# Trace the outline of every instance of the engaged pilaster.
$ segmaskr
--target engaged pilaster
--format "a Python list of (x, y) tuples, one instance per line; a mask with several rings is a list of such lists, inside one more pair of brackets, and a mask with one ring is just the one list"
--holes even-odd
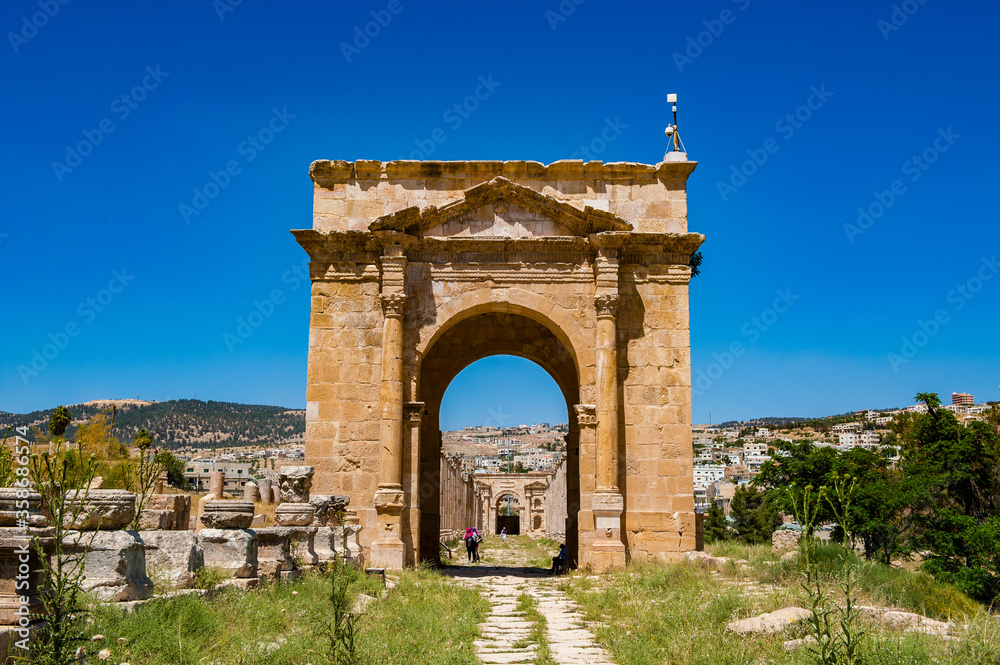
[(598, 570), (625, 565), (625, 547), (621, 537), (621, 518), (625, 503), (618, 484), (619, 466), (619, 410), (618, 387), (617, 320), (620, 301), (618, 286), (619, 269), (618, 250), (621, 240), (613, 234), (598, 234), (598, 246), (595, 305), (597, 321), (596, 358), (596, 378), (597, 444), (596, 449), (597, 481), (592, 506), (597, 534), (594, 544), (594, 565)]
[(371, 549), (372, 567), (399, 569), (403, 567), (405, 554), (401, 528), (401, 516), (406, 504), (402, 488), (403, 448), (403, 360), (402, 355), (403, 317), (406, 300), (404, 275), (407, 260), (400, 245), (388, 246), (382, 258), (382, 292), (380, 299), (384, 315), (380, 393), (380, 436), (379, 485), (374, 500), (378, 521), (378, 533)]

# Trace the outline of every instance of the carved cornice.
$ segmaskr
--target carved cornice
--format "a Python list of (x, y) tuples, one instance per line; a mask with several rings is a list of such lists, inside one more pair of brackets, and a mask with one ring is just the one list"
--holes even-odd
[(608, 212), (587, 206), (582, 209), (553, 197), (541, 194), (530, 188), (513, 182), (500, 175), (486, 182), (466, 190), (461, 198), (443, 206), (411, 207), (379, 217), (368, 226), (372, 232), (391, 230), (410, 234), (422, 232), (456, 218), (467, 215), (485, 206), (500, 202), (521, 207), (559, 223), (581, 236), (608, 231), (630, 231), (634, 228), (629, 222)]
[(597, 422), (596, 405), (588, 404), (575, 404), (574, 409), (576, 414), (577, 422), (580, 427), (596, 427)]
[[(619, 266), (649, 266), (649, 280), (680, 284), (689, 278), (689, 260), (705, 238), (700, 234), (605, 233), (583, 236), (510, 238), (506, 237), (460, 236), (422, 239), (394, 232), (383, 239), (368, 231), (332, 231), (296, 230), (291, 232), (311, 257), (310, 272), (313, 281), (363, 281), (380, 278), (380, 265), (386, 265), (385, 250), (397, 255), (388, 257), (388, 263), (398, 265), (404, 261), (477, 268), (490, 264), (490, 272), (506, 272), (519, 279), (526, 269), (539, 270), (549, 264), (568, 264), (573, 266), (596, 265), (602, 286), (612, 286)], [(610, 243), (619, 244), (617, 266), (613, 258), (599, 255)]]
[(389, 294), (380, 294), (380, 299), (383, 311), (386, 318), (402, 318), (407, 296), (401, 293), (391, 293)]
[(360, 160), (353, 162), (338, 160), (316, 160), (310, 166), (309, 175), (318, 186), (329, 187), (334, 184), (357, 180), (410, 179), (489, 179), (499, 176), (514, 179), (563, 180), (593, 179), (614, 181), (619, 180), (636, 181), (675, 180), (686, 181), (698, 162), (664, 162), (654, 165), (631, 162), (604, 163), (600, 161), (562, 160), (546, 165), (539, 162), (515, 160), (507, 161), (431, 161), (401, 160), (386, 162), (375, 160)]
[(594, 300), (598, 318), (613, 318), (617, 316), (620, 300), (619, 294), (598, 294)]

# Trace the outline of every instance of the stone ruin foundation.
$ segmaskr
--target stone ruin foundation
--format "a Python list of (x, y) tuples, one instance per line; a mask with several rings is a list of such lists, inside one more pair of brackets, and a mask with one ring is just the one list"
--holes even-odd
[[(223, 570), (231, 583), (249, 589), (261, 579), (288, 580), (306, 569), (328, 564), (338, 557), (363, 565), (359, 535), (361, 527), (355, 514), (347, 508), (350, 500), (347, 496), (309, 495), (312, 467), (284, 467), (278, 472), (288, 483), (282, 502), (295, 525), (258, 529), (249, 528), (254, 517), (254, 502), (222, 498), (211, 492), (199, 502), (198, 530), (190, 522), (191, 496), (164, 494), (150, 496), (139, 524), (166, 527), (133, 531), (127, 529), (136, 515), (136, 495), (122, 490), (93, 489), (67, 492), (67, 497), (82, 503), (82, 512), (76, 523), (68, 524), (64, 545), (68, 551), (84, 552), (84, 590), (105, 602), (145, 601), (157, 591), (192, 589), (198, 571), (207, 567)], [(4, 662), (14, 641), (18, 640), (20, 597), (26, 595), (30, 612), (41, 613), (38, 573), (33, 573), (28, 591), (16, 589), (17, 576), (26, 556), (31, 571), (39, 570), (41, 563), (31, 542), (36, 539), (51, 552), (54, 529), (48, 526), (40, 493), (17, 488), (0, 488), (0, 662)], [(18, 494), (26, 495), (29, 507), (28, 528), (17, 525)], [(224, 476), (217, 480), (221, 489)]]

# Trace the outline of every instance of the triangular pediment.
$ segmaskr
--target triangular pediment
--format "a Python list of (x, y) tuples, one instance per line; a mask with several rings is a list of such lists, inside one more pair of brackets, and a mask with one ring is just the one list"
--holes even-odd
[(411, 207), (377, 218), (368, 226), (371, 231), (392, 230), (420, 236), (502, 236), (506, 237), (581, 236), (610, 231), (632, 231), (632, 225), (611, 213), (586, 206), (582, 208), (540, 193), (502, 177), (496, 178), (466, 190), (462, 197), (443, 206)]

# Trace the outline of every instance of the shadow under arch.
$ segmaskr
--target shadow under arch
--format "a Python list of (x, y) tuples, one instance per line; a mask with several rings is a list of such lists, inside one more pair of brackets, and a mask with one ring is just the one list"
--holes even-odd
[(549, 326), (557, 327), (555, 322), (534, 311), (529, 318), (522, 310), (514, 311), (505, 303), (485, 303), (461, 314), (456, 313), (449, 320), (450, 325), (439, 332), (421, 356), (417, 374), (417, 400), (424, 403), (425, 414), (420, 423), (419, 478), (419, 550), (421, 559), (431, 563), (438, 562), (438, 541), (441, 527), (440, 510), (440, 454), (441, 448), (440, 415), (441, 404), (448, 385), (468, 365), (492, 355), (513, 355), (532, 361), (549, 373), (561, 391), (566, 402), (569, 429), (567, 436), (566, 502), (567, 516), (565, 530), (568, 554), (575, 560), (577, 553), (577, 513), (579, 509), (579, 432), (574, 416), (574, 406), (580, 401), (580, 378), (577, 366), (577, 354), (563, 341), (571, 338), (564, 333), (558, 336)]

